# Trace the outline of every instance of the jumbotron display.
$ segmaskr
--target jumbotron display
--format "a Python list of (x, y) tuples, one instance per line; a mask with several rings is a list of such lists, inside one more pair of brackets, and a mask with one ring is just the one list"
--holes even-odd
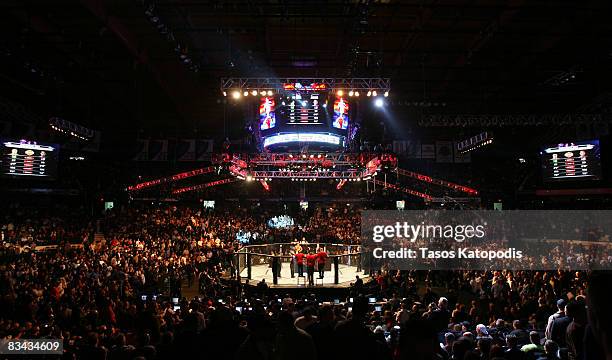
[(545, 181), (568, 180), (599, 180), (601, 176), (600, 145), (598, 140), (592, 140), (581, 142), (559, 144), (556, 146), (546, 148), (541, 152), (542, 160), (543, 176)]
[(8, 141), (2, 141), (1, 173), (3, 177), (26, 177), (50, 179), (56, 178), (57, 172), (57, 167), (59, 146), (52, 144), (40, 144), (30, 141), (22, 140), (18, 142)]
[(314, 150), (337, 150), (343, 148), (346, 144), (347, 136), (351, 126), (349, 100), (345, 97), (338, 95), (321, 83), (302, 84), (297, 82), (285, 84), (282, 91), (274, 96), (265, 96), (260, 99), (259, 112), (259, 130), (261, 131), (262, 147), (269, 150), (291, 151), (306, 146)]

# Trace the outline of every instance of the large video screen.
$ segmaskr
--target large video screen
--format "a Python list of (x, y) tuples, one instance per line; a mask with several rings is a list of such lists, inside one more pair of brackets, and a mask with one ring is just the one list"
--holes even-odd
[(1, 141), (1, 162), (0, 167), (2, 177), (40, 178), (45, 179), (54, 179), (57, 174), (57, 169), (59, 146), (55, 144), (42, 144), (34, 142), (22, 140), (18, 142), (12, 141)]
[(349, 120), (349, 105), (348, 100), (342, 97), (337, 97), (334, 103), (333, 112), (333, 122), (332, 124), (334, 128), (345, 130), (348, 128)]
[(274, 128), (276, 126), (275, 107), (275, 99), (272, 97), (262, 97), (259, 108), (259, 113), (260, 121), (259, 119), (260, 126), (260, 130), (266, 130)]
[(578, 180), (597, 180), (601, 178), (601, 170), (600, 145), (598, 140), (587, 141), (571, 143), (565, 143), (545, 148), (541, 152), (541, 157), (543, 172), (543, 177), (545, 181)]

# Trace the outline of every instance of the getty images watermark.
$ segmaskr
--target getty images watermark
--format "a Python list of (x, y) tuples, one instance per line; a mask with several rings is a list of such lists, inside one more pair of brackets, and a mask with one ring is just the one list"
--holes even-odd
[[(460, 243), (467, 240), (484, 239), (486, 235), (485, 229), (485, 225), (442, 225), (426, 224), (424, 221), (416, 225), (405, 222), (397, 222), (392, 225), (375, 225), (373, 228), (372, 241), (379, 244), (385, 240), (398, 239), (404, 239), (411, 243), (416, 243), (418, 239), (429, 240), (437, 239), (452, 240)], [(381, 247), (376, 247), (372, 250), (374, 258), (415, 258), (420, 257), (426, 259), (433, 259), (444, 258), (448, 259), (461, 258), (467, 259), (482, 258), (488, 259), (499, 258), (522, 258), (522, 251), (514, 248), (509, 248), (506, 250), (483, 250), (476, 248), (459, 247), (451, 250), (432, 250), (424, 245), (417, 250), (404, 247), (398, 250), (385, 250)]]
[(422, 211), (364, 211), (362, 215), (362, 241), (366, 251), (362, 260), (365, 267), (377, 268), (381, 266), (391, 269), (472, 269), (476, 270), (491, 269), (536, 270), (569, 269), (577, 270), (594, 269), (610, 269), (612, 261), (612, 211), (458, 211), (426, 210)]

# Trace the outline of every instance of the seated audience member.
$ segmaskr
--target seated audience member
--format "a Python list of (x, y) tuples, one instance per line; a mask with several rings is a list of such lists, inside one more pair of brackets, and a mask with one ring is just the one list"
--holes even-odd
[(293, 316), (288, 312), (284, 311), (279, 314), (278, 321), (278, 332), (276, 338), (275, 354), (274, 358), (281, 359), (312, 360), (316, 360), (316, 352), (314, 343), (311, 336), (305, 331), (295, 326)]
[(520, 350), (527, 354), (529, 359), (533, 359), (539, 357), (544, 350), (544, 348), (541, 344), (541, 340), (540, 335), (537, 331), (532, 331), (529, 333), (530, 343), (522, 346)]
[(518, 346), (521, 346), (529, 343), (529, 332), (528, 332), (524, 329), (523, 328), (522, 322), (519, 320), (514, 320), (512, 323), (513, 330), (508, 334), (513, 335), (516, 337)]
[(508, 360), (526, 360), (526, 356), (524, 352), (521, 351), (518, 345), (518, 341), (516, 336), (512, 334), (506, 335), (506, 349), (504, 353), (504, 357)]
[(559, 348), (557, 344), (553, 341), (549, 340), (547, 340), (544, 345), (545, 353), (536, 360), (560, 360), (559, 353)]
[(455, 341), (455, 336), (453, 333), (449, 332), (445, 334), (444, 339), (444, 345), (443, 349), (445, 350), (449, 357), (453, 356), (452, 348)]
[(313, 310), (309, 307), (302, 312), (302, 316), (298, 317), (294, 322), (296, 327), (300, 329), (305, 330), (310, 326), (316, 323), (317, 321), (317, 317), (313, 315)]
[(485, 325), (483, 324), (478, 324), (476, 327), (476, 338), (477, 340), (484, 339), (492, 340), (492, 337), (490, 336), (488, 331)]

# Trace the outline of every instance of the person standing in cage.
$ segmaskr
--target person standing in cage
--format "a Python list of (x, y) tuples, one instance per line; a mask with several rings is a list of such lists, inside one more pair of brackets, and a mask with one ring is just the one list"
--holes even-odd
[(307, 267), (308, 280), (309, 286), (313, 286), (314, 284), (314, 274), (315, 268), (314, 270), (316, 260), (316, 256), (314, 253), (310, 252), (309, 253), (306, 257)]
[(280, 252), (278, 255), (275, 251), (271, 251), (271, 255), (269, 258), (270, 265), (269, 265), (272, 271), (273, 276), (276, 275), (277, 277), (281, 277), (281, 269), (282, 271), (281, 265), (282, 267), (281, 262), (282, 258), (280, 256)]
[(302, 252), (298, 252), (297, 254), (296, 252), (295, 258), (297, 265), (297, 269), (298, 275), (299, 277), (303, 277), (304, 263), (305, 254)]
[(325, 248), (321, 248), (317, 255), (316, 254), (318, 269), (319, 275), (319, 279), (323, 279), (324, 278), (325, 266), (326, 260), (328, 256), (325, 250)]
[(275, 268), (278, 277), (280, 278), (281, 277), (282, 263), (282, 252), (277, 252), (279, 253), (274, 253), (275, 257), (277, 257), (276, 266), (276, 270)]

